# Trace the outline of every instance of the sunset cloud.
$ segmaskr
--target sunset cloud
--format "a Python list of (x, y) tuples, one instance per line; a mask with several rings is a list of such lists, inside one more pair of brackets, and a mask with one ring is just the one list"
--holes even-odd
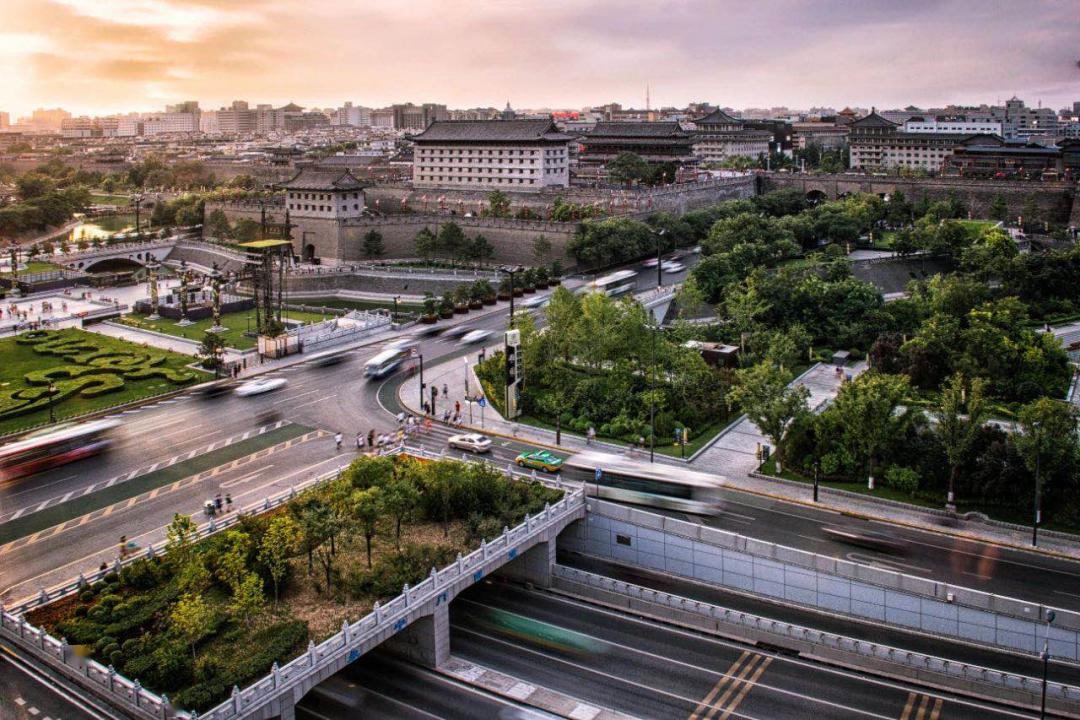
[(1080, 98), (1080, 31), (1076, 0), (908, 0), (902, 3), (880, 0), (777, 0), (747, 3), (743, 0), (690, 0), (659, 2), (640, 0), (416, 0), (409, 2), (325, 0), (4, 0), (0, 16), (0, 108), (21, 114), (39, 105), (60, 105), (79, 113), (158, 109), (164, 103), (193, 98), (212, 108), (237, 98), (280, 104), (292, 100), (306, 106), (333, 106), (347, 100), (378, 107), (396, 101), (439, 101), (454, 106), (495, 105), (577, 107), (611, 100), (641, 106), (647, 82), (655, 105), (704, 100), (729, 106), (895, 105), (995, 101), (1015, 94), (1056, 108)]

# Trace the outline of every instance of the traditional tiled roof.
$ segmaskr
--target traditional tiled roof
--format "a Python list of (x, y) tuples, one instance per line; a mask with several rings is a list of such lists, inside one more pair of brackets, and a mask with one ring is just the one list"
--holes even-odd
[(326, 168), (315, 166), (303, 167), (293, 178), (288, 181), (277, 185), (278, 188), (293, 190), (328, 191), (349, 191), (361, 189), (369, 185), (354, 177), (348, 169)]
[(472, 120), (434, 121), (424, 131), (408, 138), (416, 142), (566, 142), (575, 136), (561, 133), (550, 119), (533, 120)]
[(888, 120), (877, 113), (873, 111), (868, 115), (851, 122), (851, 127), (856, 128), (872, 128), (876, 127), (895, 128), (899, 126), (898, 124)]
[(719, 109), (716, 109), (707, 115), (701, 118), (694, 120), (695, 125), (710, 124), (741, 124), (742, 121), (731, 116)]
[(583, 137), (583, 141), (587, 143), (591, 139), (626, 138), (658, 138), (685, 139), (689, 137), (688, 133), (676, 122), (598, 122), (593, 130)]

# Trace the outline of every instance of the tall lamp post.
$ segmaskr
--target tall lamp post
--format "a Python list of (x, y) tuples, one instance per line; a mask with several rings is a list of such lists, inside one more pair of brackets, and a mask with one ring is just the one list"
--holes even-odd
[(1035, 446), (1036, 456), (1035, 479), (1034, 518), (1033, 527), (1032, 542), (1033, 546), (1037, 546), (1038, 534), (1038, 529), (1041, 519), (1041, 478), (1040, 469), (1041, 447), (1042, 436), (1041, 433), (1041, 423), (1035, 422), (1033, 425), (1035, 432)]
[(656, 434), (655, 411), (655, 378), (657, 371), (657, 335), (660, 329), (660, 322), (656, 320), (652, 310), (648, 311), (656, 323), (651, 332), (652, 338), (652, 371), (650, 375), (650, 439), (649, 458), (650, 462), (654, 462), (655, 442)]
[(391, 319), (392, 323), (398, 314), (398, 304), (400, 296), (395, 295), (393, 298), (393, 311)]
[(424, 397), (425, 384), (423, 377), (423, 355), (419, 352), (417, 355), (419, 367), (419, 397), (420, 407), (422, 411), (425, 402)]
[(509, 325), (511, 329), (514, 327), (514, 276), (523, 271), (523, 267), (519, 266), (513, 268), (504, 266), (499, 268), (499, 271), (509, 276), (510, 284), (510, 318)]
[(1043, 669), (1041, 693), (1040, 720), (1044, 720), (1046, 716), (1046, 701), (1048, 678), (1048, 672), (1049, 658), (1048, 645), (1049, 627), (1056, 617), (1056, 613), (1052, 610), (1048, 610), (1046, 614), (1046, 634), (1044, 638), (1044, 647), (1041, 654), (1041, 658), (1043, 662)]

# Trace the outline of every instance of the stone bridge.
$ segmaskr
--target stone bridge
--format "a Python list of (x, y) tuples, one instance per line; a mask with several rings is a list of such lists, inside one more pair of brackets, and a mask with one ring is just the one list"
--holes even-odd
[(161, 262), (165, 260), (177, 242), (175, 238), (145, 242), (121, 243), (69, 253), (51, 259), (58, 264), (88, 272), (93, 272), (95, 267), (106, 262), (122, 261), (139, 266), (144, 266), (152, 259)]
[(1076, 200), (1078, 184), (1066, 182), (997, 180), (981, 180), (957, 177), (912, 178), (866, 175), (854, 173), (828, 174), (784, 173), (775, 172), (758, 174), (759, 193), (776, 189), (794, 188), (811, 200), (833, 200), (854, 193), (869, 193), (885, 196), (900, 190), (909, 200), (915, 201), (926, 198), (932, 201), (948, 199), (952, 195), (967, 203), (976, 217), (985, 217), (994, 198), (1001, 197), (1006, 203), (1011, 218), (1020, 215), (1023, 204), (1034, 196), (1044, 220), (1076, 226), (1080, 221), (1080, 203)]

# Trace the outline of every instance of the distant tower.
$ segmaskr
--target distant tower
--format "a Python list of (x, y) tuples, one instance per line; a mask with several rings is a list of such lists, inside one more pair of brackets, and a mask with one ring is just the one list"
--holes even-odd
[(646, 88), (646, 111), (651, 110), (650, 99), (650, 87), (648, 82)]
[(505, 109), (502, 112), (500, 116), (502, 120), (514, 120), (516, 117), (516, 112), (512, 108), (508, 99)]

